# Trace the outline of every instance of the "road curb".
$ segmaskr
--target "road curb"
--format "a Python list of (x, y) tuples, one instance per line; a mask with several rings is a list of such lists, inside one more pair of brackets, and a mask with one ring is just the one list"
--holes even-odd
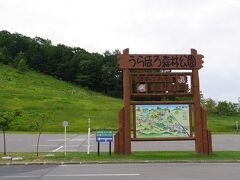
[(147, 160), (143, 161), (85, 161), (61, 162), (14, 162), (0, 163), (0, 166), (20, 165), (69, 165), (94, 164), (152, 164), (157, 163), (155, 164), (167, 163), (171, 164), (172, 163), (221, 163), (240, 163), (240, 160)]

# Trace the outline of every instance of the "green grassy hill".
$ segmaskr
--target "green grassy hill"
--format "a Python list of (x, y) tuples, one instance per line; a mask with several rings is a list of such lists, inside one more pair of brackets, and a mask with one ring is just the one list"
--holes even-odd
[[(90, 116), (91, 120), (91, 125), (92, 129), (117, 129), (117, 122), (118, 112), (122, 106), (122, 100), (120, 99), (112, 98), (74, 85), (33, 71), (29, 71), (25, 73), (21, 73), (11, 67), (0, 64), (0, 110), (21, 110), (21, 117), (18, 117), (11, 125), (11, 131), (33, 131), (32, 124), (32, 120), (42, 113), (50, 115), (44, 129), (45, 132), (63, 132), (62, 122), (65, 120), (69, 121), (69, 125), (68, 130), (72, 132), (80, 132), (87, 131), (88, 124), (87, 121)], [(232, 116), (226, 116), (215, 114), (208, 114), (208, 126), (212, 132), (236, 132), (235, 122), (238, 121), (240, 125), (240, 114)]]
[(29, 71), (25, 73), (20, 73), (15, 69), (5, 65), (0, 64), (0, 110), (20, 110), (23, 114), (12, 123), (10, 131), (33, 131), (31, 120), (42, 113), (50, 115), (44, 129), (45, 132), (63, 132), (62, 121), (66, 120), (69, 121), (69, 125), (68, 130), (73, 132), (86, 131), (88, 125), (87, 121), (90, 116), (91, 120), (91, 125), (93, 129), (104, 128), (117, 128), (117, 116), (123, 102), (119, 99), (108, 97), (104, 95), (81, 88), (72, 84), (57, 80), (52, 77), (41, 74), (33, 71)]

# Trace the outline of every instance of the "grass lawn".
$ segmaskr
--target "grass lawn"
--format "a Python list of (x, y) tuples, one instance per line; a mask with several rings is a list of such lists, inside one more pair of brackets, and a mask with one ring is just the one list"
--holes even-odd
[[(47, 114), (48, 118), (43, 131), (46, 132), (63, 132), (62, 122), (65, 120), (69, 121), (68, 132), (82, 132), (87, 131), (88, 123), (87, 121), (90, 116), (91, 120), (91, 126), (92, 130), (101, 129), (111, 129), (116, 130), (118, 121), (118, 113), (123, 105), (123, 103), (121, 99), (114, 98), (82, 88), (78, 86), (56, 79), (50, 76), (45, 75), (33, 71), (29, 71), (25, 73), (20, 73), (15, 69), (6, 65), (0, 64), (0, 110), (20, 110), (22, 114), (11, 124), (10, 131), (18, 131), (30, 132), (34, 131), (31, 121), (41, 114)], [(213, 132), (236, 133), (235, 121), (240, 121), (240, 114), (232, 116), (228, 116), (213, 114), (208, 114), (208, 127)]]
[(121, 108), (122, 104), (122, 99), (112, 98), (105, 95), (81, 88), (78, 86), (58, 80), (52, 77), (48, 76), (32, 71), (27, 72), (23, 74), (18, 72), (17, 70), (8, 66), (0, 64), (0, 110), (19, 110), (22, 112), (22, 116), (16, 119), (11, 125), (10, 131), (33, 131), (31, 121), (42, 113), (50, 115), (44, 129), (45, 132), (62, 132), (62, 123), (65, 119), (69, 122), (68, 131), (75, 132), (86, 131), (88, 124), (88, 118), (91, 117), (91, 124), (93, 129), (106, 128), (116, 128), (118, 112)]
[(226, 115), (210, 114), (207, 115), (208, 124), (208, 128), (213, 132), (219, 132), (224, 133), (222, 132), (240, 133), (240, 130), (236, 131), (236, 121), (238, 121), (240, 127), (240, 113), (237, 114), (229, 116)]
[[(49, 153), (40, 153), (39, 157), (37, 159), (36, 154), (37, 153), (8, 153), (9, 156), (14, 157), (20, 156), (23, 157), (23, 162), (72, 162), (95, 161), (134, 161), (141, 160), (145, 161), (150, 160), (240, 160), (240, 151), (216, 151), (213, 153), (209, 155), (201, 155), (197, 154), (193, 151), (155, 151), (153, 152), (134, 152), (129, 156), (118, 155), (112, 154), (111, 156), (106, 152), (100, 153), (100, 156), (97, 155), (97, 153), (92, 153), (89, 155), (85, 154), (87, 153), (79, 152), (68, 152), (66, 157), (65, 157), (63, 152), (53, 153), (54, 157), (49, 157), (45, 156)], [(12, 162), (14, 161), (2, 160), (1, 158), (0, 163), (5, 163)], [(4, 154), (0, 153), (0, 157), (4, 156), (2, 155)], [(18, 161), (16, 162), (20, 162), (22, 161)]]

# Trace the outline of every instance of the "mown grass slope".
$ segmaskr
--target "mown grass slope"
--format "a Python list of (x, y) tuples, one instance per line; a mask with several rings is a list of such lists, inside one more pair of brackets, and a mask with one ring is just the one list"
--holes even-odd
[[(21, 110), (21, 116), (16, 119), (11, 125), (10, 131), (34, 131), (31, 121), (41, 114), (48, 114), (49, 118), (48, 118), (44, 128), (45, 132), (63, 132), (62, 122), (65, 120), (69, 121), (68, 131), (75, 132), (80, 132), (87, 131), (88, 123), (87, 123), (89, 116), (91, 119), (91, 127), (93, 130), (100, 129), (117, 129), (117, 122), (118, 112), (122, 106), (122, 99), (112, 98), (102, 94), (94, 92), (66, 82), (58, 80), (50, 76), (45, 75), (32, 71), (21, 73), (17, 70), (11, 67), (1, 64), (0, 65), (0, 110)], [(236, 133), (236, 121), (240, 121), (240, 114), (230, 116), (214, 114), (208, 114), (207, 120), (209, 129), (213, 132), (227, 132)]]
[(43, 131), (48, 132), (59, 132), (63, 131), (62, 122), (65, 120), (69, 121), (69, 125), (68, 130), (74, 132), (86, 131), (88, 126), (87, 120), (90, 116), (91, 120), (91, 125), (93, 129), (104, 128), (117, 128), (117, 116), (123, 102), (120, 99), (112, 98), (102, 94), (90, 91), (75, 85), (61, 81), (49, 76), (32, 71), (21, 73), (15, 69), (5, 65), (0, 64), (0, 110), (21, 110), (21, 116), (16, 119), (11, 125), (10, 130), (15, 131), (33, 131), (32, 124), (32, 120), (41, 114), (48, 114), (49, 117)]

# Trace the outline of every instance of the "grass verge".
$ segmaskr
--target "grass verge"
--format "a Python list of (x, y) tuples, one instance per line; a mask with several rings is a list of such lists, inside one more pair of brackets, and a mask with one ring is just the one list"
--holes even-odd
[(23, 161), (2, 160), (3, 154), (4, 153), (0, 153), (1, 160), (0, 161), (1, 164), (8, 163), (23, 163), (27, 162), (32, 163), (47, 162), (45, 163), (64, 162), (83, 162), (88, 161), (86, 162), (105, 161), (132, 161), (163, 160), (240, 160), (240, 151), (216, 151), (209, 155), (201, 155), (197, 154), (193, 151), (158, 151), (150, 152), (132, 152), (132, 154), (128, 156), (111, 154), (111, 156), (106, 152), (100, 153), (99, 157), (96, 152), (92, 153), (89, 155), (83, 152), (68, 152), (66, 158), (63, 152), (51, 153), (55, 156), (46, 156), (50, 153), (40, 153), (39, 157), (36, 157), (36, 153), (21, 152), (15, 153), (8, 153), (8, 156), (15, 157), (19, 156), (23, 157)]

